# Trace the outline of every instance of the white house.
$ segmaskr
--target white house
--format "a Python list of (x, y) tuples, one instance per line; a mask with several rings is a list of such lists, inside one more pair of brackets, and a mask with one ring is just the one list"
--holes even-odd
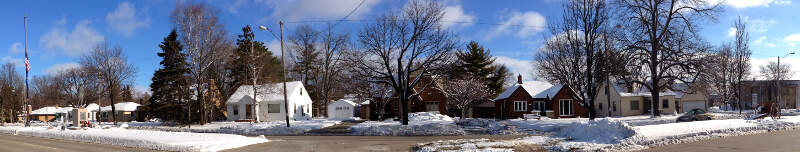
[(340, 100), (334, 102), (328, 105), (327, 109), (327, 113), (329, 118), (338, 119), (345, 119), (349, 118), (354, 117), (354, 112), (356, 105), (357, 104), (349, 100), (344, 99), (340, 99)]
[(99, 109), (99, 105), (95, 103), (90, 103), (92, 104), (88, 104), (85, 108), (89, 113), (88, 120), (91, 121), (97, 121), (97, 110)]
[[(114, 104), (114, 108), (116, 115), (119, 119), (118, 121), (126, 122), (127, 121), (131, 121), (135, 120), (136, 116), (136, 111), (137, 109), (140, 104), (132, 102), (120, 102), (122, 103), (118, 103)], [(99, 120), (107, 122), (114, 121), (114, 120), (115, 119), (111, 118), (111, 113), (110, 113), (112, 109), (110, 105), (108, 106), (104, 106), (99, 108), (100, 110), (100, 116)], [(90, 113), (97, 112), (97, 109), (87, 109)]]
[[(247, 120), (254, 120), (257, 115), (259, 121), (280, 121), (285, 119), (287, 113), (284, 107), (283, 83), (274, 83), (270, 84), (257, 85), (258, 93), (256, 98), (258, 108), (253, 110), (254, 100), (254, 89), (252, 85), (241, 85), (226, 102), (228, 117), (228, 121)], [(295, 120), (307, 120), (311, 119), (312, 100), (300, 80), (286, 83), (286, 90), (288, 102), (288, 111), (290, 119)], [(258, 113), (254, 116), (253, 113)]]

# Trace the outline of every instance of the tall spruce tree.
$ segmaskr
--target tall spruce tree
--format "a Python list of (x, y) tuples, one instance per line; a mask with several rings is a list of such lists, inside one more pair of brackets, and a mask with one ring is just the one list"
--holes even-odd
[(182, 123), (190, 123), (186, 117), (186, 111), (188, 107), (190, 96), (187, 89), (189, 88), (187, 80), (189, 72), (187, 66), (185, 54), (182, 51), (182, 46), (178, 40), (176, 31), (173, 29), (170, 33), (159, 46), (162, 51), (157, 54), (163, 60), (159, 63), (162, 67), (155, 72), (150, 86), (152, 93), (149, 106), (152, 112), (150, 113), (152, 117), (158, 118), (169, 121), (178, 121)]
[(258, 83), (273, 82), (277, 82), (281, 77), (281, 73), (280, 60), (270, 52), (263, 42), (254, 40), (255, 35), (254, 34), (249, 26), (242, 27), (242, 34), (238, 35), (238, 39), (236, 41), (237, 47), (236, 51), (232, 55), (232, 59), (237, 62), (232, 63), (229, 68), (232, 72), (234, 87), (235, 89), (242, 85), (252, 85), (253, 81), (253, 67), (255, 70)]
[(498, 92), (502, 90), (502, 87), (506, 77), (509, 75), (507, 67), (503, 65), (498, 65), (494, 64), (495, 59), (490, 55), (490, 50), (486, 49), (477, 42), (475, 41), (471, 41), (466, 46), (466, 50), (462, 52), (457, 52), (456, 55), (459, 60), (458, 68), (467, 74), (471, 75), (477, 78), (484, 80), (487, 86), (494, 92)]

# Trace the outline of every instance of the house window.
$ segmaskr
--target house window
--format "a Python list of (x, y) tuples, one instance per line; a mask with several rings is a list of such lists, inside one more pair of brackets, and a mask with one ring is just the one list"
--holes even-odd
[(613, 106), (612, 105), (613, 110), (612, 108), (613, 111), (617, 111), (617, 106), (615, 105), (617, 105), (615, 101), (614, 100), (612, 104)]
[(662, 108), (667, 109), (665, 108), (669, 108), (668, 102), (669, 103), (667, 99), (663, 99), (662, 102)]
[(268, 104), (268, 113), (280, 113), (280, 104)]
[(634, 100), (630, 101), (630, 110), (639, 110), (639, 102), (637, 100)]
[(238, 105), (233, 105), (233, 115), (238, 115)]
[(571, 116), (573, 115), (572, 100), (570, 99), (560, 99), (559, 102), (560, 112), (559, 112), (561, 116)]
[(426, 101), (425, 103), (426, 111), (439, 111), (439, 102), (437, 101)]
[(543, 101), (534, 101), (532, 107), (533, 111), (534, 110), (544, 111), (545, 109), (545, 102)]
[(527, 101), (514, 101), (514, 111), (526, 111), (527, 109)]
[(755, 105), (756, 105), (756, 104), (758, 101), (758, 94), (757, 93), (753, 93), (752, 96), (752, 104)]

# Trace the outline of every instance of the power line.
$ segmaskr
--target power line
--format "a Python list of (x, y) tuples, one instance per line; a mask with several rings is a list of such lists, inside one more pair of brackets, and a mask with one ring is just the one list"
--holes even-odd
[[(450, 20), (441, 20), (441, 22), (445, 22), (463, 24), (477, 24), (481, 25), (500, 26), (505, 26), (519, 28), (545, 28), (545, 26), (528, 25), (516, 24), (495, 23), (487, 22), (462, 21)], [(363, 23), (375, 22), (375, 20), (363, 19), (307, 19), (305, 20), (286, 21), (285, 23), (315, 23), (334, 22), (334, 21), (338, 23), (345, 22), (365, 22)], [(404, 20), (406, 19), (401, 19)]]

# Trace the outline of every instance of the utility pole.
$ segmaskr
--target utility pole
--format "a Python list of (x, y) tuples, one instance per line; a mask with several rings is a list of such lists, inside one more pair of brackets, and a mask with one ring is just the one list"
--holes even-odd
[(283, 79), (283, 90), (284, 102), (285, 114), (285, 118), (287, 126), (287, 128), (290, 127), (289, 118), (288, 103), (286, 77), (286, 70), (285, 65), (286, 67), (285, 60), (284, 50), (283, 27), (283, 22), (279, 20), (280, 30), (281, 50), (281, 60)]

